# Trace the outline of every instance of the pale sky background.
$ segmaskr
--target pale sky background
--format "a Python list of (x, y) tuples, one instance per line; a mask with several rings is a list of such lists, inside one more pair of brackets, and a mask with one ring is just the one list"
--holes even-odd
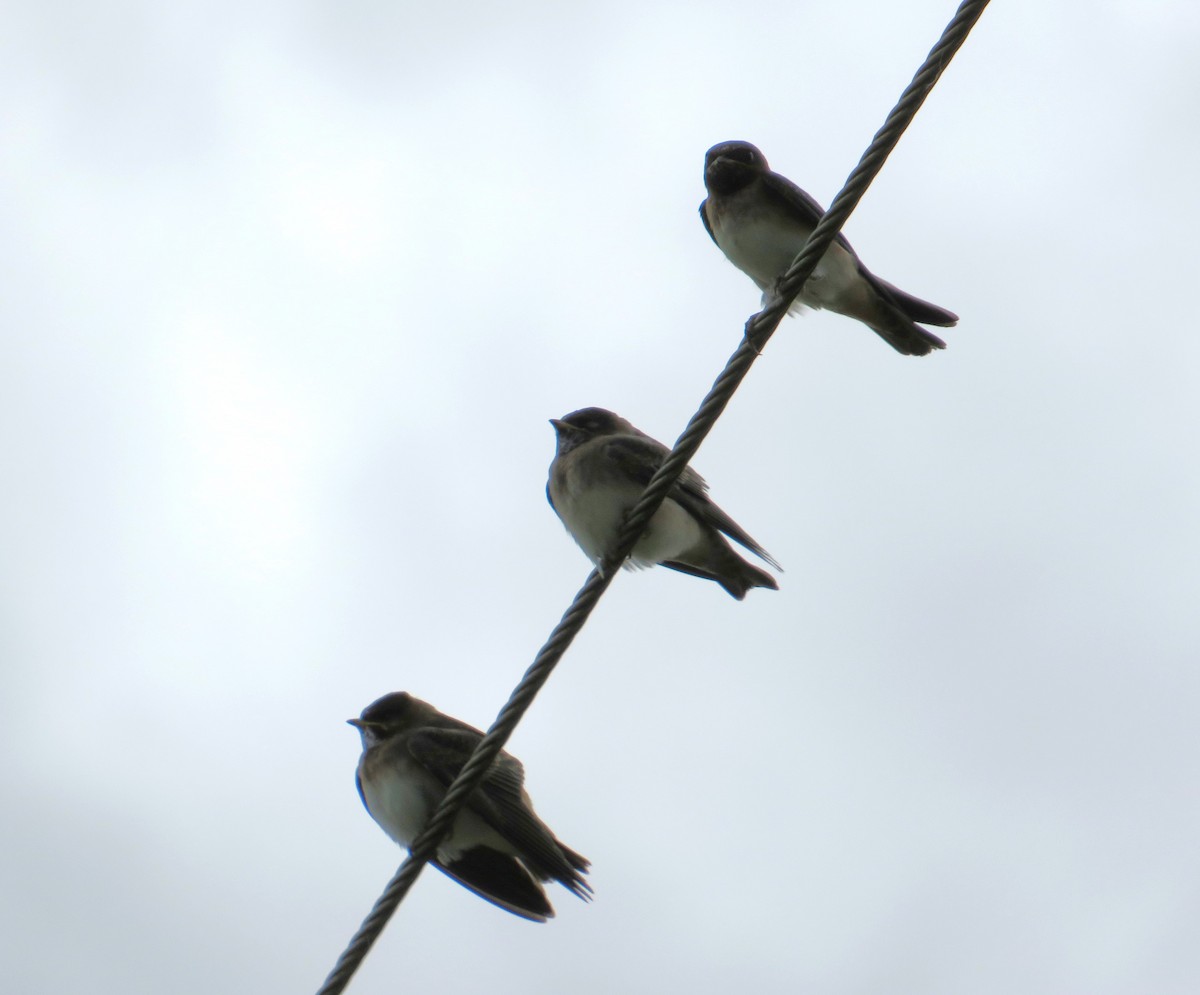
[[(955, 9), (952, 2), (772, 3), (64, 3), (6, 3), (0, 40), (0, 466), (0, 955), (8, 991), (27, 993), (313, 992), (403, 857), (362, 810), (352, 782), (359, 738), (343, 722), (380, 694), (403, 688), (480, 727), (491, 721), (589, 570), (543, 498), (554, 415), (598, 403), (671, 443), (734, 348), (759, 293), (712, 245), (697, 218), (706, 148), (744, 138), (825, 204), (831, 200)], [(351, 984), (350, 992), (639, 993), (1191, 993), (1200, 989), (1200, 459), (1200, 339), (1196, 304), (1200, 158), (1200, 8), (1188, 1), (994, 3), (849, 223), (846, 234), (877, 274), (962, 315), (944, 354), (907, 360), (849, 319), (819, 313), (786, 321), (695, 461), (720, 503), (786, 566), (780, 589), (735, 602), (716, 586), (661, 569), (620, 576), (511, 742), (542, 817), (593, 862), (591, 906), (553, 886), (557, 920), (538, 927), (501, 912), (429, 870)]]

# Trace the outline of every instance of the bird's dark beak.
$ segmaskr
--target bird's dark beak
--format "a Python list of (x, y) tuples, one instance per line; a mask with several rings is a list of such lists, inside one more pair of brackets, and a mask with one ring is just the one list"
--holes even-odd
[(348, 723), (361, 731), (367, 724), (359, 718), (352, 718), (346, 721)]
[(554, 428), (556, 432), (562, 432), (566, 427), (566, 423), (559, 419), (552, 418), (548, 421)]

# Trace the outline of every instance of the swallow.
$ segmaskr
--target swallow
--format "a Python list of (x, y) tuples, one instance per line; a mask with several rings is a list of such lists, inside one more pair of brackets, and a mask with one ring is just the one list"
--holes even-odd
[[(671, 450), (610, 411), (592, 406), (550, 421), (558, 438), (555, 458), (550, 465), (547, 492), (549, 503), (580, 547), (598, 565), (611, 548), (625, 518)], [(688, 466), (676, 481), (635, 546), (625, 567), (645, 567), (657, 564), (718, 583), (736, 599), (741, 600), (752, 587), (779, 589), (772, 575), (740, 558), (724, 536), (731, 538), (779, 571), (781, 567), (762, 547), (707, 496), (708, 484)]]
[[(432, 864), (460, 884), (491, 903), (529, 921), (544, 922), (556, 915), (540, 882), (556, 880), (582, 900), (590, 900), (592, 889), (583, 877), (590, 862), (560, 842), (536, 814), (524, 785), (524, 769), (518, 760), (503, 750), (455, 819), (450, 833), (440, 844)], [(359, 731), (363, 749), (356, 772), (358, 792), (368, 813), (393, 840), (407, 849), (424, 828), (448, 788), (484, 735), (477, 729), (402, 691), (381, 697), (348, 722)]]
[[(770, 170), (763, 153), (749, 142), (729, 141), (714, 146), (706, 152), (704, 178), (708, 195), (699, 208), (706, 231), (728, 259), (762, 290), (764, 306), (825, 212), (816, 200), (785, 177)], [(903, 355), (923, 355), (945, 347), (945, 342), (917, 323), (953, 328), (958, 319), (954, 313), (906, 293), (867, 270), (845, 237), (839, 234), (806, 282), (791, 309), (794, 313), (806, 306), (833, 311), (863, 322)]]

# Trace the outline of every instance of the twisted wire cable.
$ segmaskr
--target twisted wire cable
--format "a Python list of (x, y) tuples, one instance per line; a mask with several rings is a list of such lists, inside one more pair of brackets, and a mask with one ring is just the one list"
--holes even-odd
[(340, 995), (397, 908), (439, 846), (468, 796), (475, 790), (607, 588), (673, 484), (699, 448), (824, 253), (829, 246), (987, 5), (988, 0), (964, 0), (931, 52), (779, 284), (778, 294), (764, 309), (747, 320), (743, 339), (670, 453), (628, 515), (614, 546), (588, 577), (487, 732), (446, 793), (424, 830), (414, 839), (410, 851), (318, 991), (318, 995)]

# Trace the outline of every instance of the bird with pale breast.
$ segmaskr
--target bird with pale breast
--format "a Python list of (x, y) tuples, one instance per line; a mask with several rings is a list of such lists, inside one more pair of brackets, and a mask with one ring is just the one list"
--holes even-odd
[[(709, 196), (700, 204), (700, 216), (708, 234), (730, 261), (750, 277), (762, 292), (764, 306), (776, 291), (778, 283), (826, 212), (814, 198), (783, 176), (770, 170), (763, 152), (746, 141), (728, 141), (710, 147), (705, 158), (704, 181)], [(816, 266), (790, 309), (796, 313), (804, 306), (830, 310), (863, 322), (903, 355), (926, 355), (946, 343), (917, 323), (953, 328), (958, 319), (955, 313), (915, 297), (874, 275), (861, 261), (845, 237), (839, 234)]]
[[(581, 548), (597, 565), (610, 550), (625, 518), (671, 450), (610, 411), (592, 406), (550, 421), (556, 432), (556, 454), (549, 468), (547, 495), (550, 505)], [(688, 466), (668, 492), (625, 564), (626, 568), (660, 565), (718, 583), (732, 596), (740, 601), (752, 587), (779, 589), (772, 575), (737, 556), (725, 537), (733, 539), (776, 569), (782, 569), (764, 548), (709, 498), (705, 480)]]
[[(590, 900), (592, 889), (584, 878), (590, 862), (560, 842), (535, 812), (525, 787), (522, 763), (502, 750), (479, 785), (456, 815), (448, 836), (440, 843), (431, 864), (484, 899), (522, 918), (543, 923), (555, 915), (541, 882), (556, 880), (582, 900)], [(391, 839), (408, 849), (422, 830), (452, 783), (484, 735), (479, 730), (404, 692), (384, 696), (366, 707), (358, 718), (348, 720), (360, 733), (363, 749), (356, 772), (358, 791), (367, 811)]]

